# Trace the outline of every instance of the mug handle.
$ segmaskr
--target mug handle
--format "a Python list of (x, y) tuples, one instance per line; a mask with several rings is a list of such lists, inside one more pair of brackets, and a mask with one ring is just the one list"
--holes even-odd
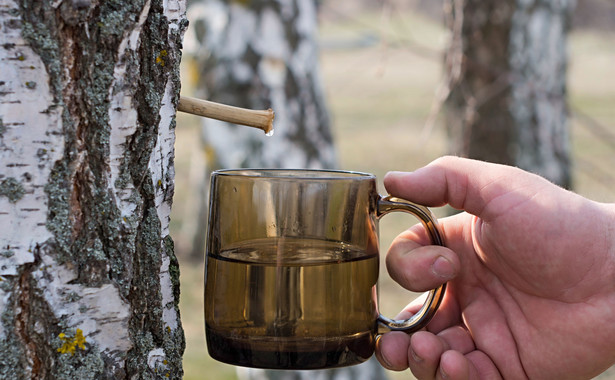
[[(409, 319), (401, 320), (390, 319), (379, 314), (378, 318), (379, 324), (378, 333), (381, 334), (390, 331), (403, 331), (407, 333), (412, 333), (421, 329), (426, 326), (435, 314), (445, 294), (446, 283), (437, 288), (429, 291), (425, 302), (420, 310)], [(428, 208), (402, 199), (390, 196), (380, 197), (378, 201), (377, 216), (379, 220), (382, 216), (394, 211), (401, 211), (413, 214), (419, 219), (425, 228), (429, 235), (433, 245), (437, 245), (444, 246), (443, 234), (440, 231), (437, 225), (437, 220)]]

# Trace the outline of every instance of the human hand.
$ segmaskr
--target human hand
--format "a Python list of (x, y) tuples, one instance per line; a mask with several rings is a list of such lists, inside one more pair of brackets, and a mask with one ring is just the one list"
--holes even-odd
[[(426, 330), (410, 335), (400, 332), (389, 332), (380, 337), (376, 353), (383, 366), (395, 370), (410, 369), (418, 379), (446, 378), (451, 379), (567, 379), (591, 378), (615, 363), (615, 268), (615, 207), (611, 204), (600, 204), (563, 189), (538, 176), (511, 167), (452, 157), (444, 157), (412, 173), (390, 172), (384, 179), (385, 186), (391, 195), (429, 206), (449, 205), (466, 212), (439, 221), (447, 247), (432, 246), (422, 226), (415, 226), (397, 237), (387, 255), (387, 268), (392, 278), (408, 289), (415, 291), (426, 291), (448, 281), (445, 297), (438, 311)], [(411, 305), (399, 315), (407, 318), (409, 313), (417, 311), (420, 305)]]

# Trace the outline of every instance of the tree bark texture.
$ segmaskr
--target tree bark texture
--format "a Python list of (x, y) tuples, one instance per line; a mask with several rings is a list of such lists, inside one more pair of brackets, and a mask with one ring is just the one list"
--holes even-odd
[(173, 171), (175, 114), (179, 93), (179, 68), (181, 41), (186, 22), (184, 1), (173, 0), (109, 1), (87, 0), (0, 0), (0, 226), (0, 379), (151, 379), (181, 378), (184, 339), (178, 311), (179, 273), (168, 228), (174, 177)]
[(567, 34), (574, 2), (566, 0), (508, 0), (504, 1), (450, 0), (446, 2), (449, 12), (449, 26), (454, 35), (446, 59), (447, 72), (449, 76), (450, 94), (447, 104), (446, 123), (449, 134), (450, 152), (462, 156), (517, 166), (539, 174), (564, 187), (571, 187), (570, 150), (566, 102)]

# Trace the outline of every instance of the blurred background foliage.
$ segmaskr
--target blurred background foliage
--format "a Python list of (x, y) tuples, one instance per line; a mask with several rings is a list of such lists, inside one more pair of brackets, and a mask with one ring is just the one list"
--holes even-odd
[[(381, 180), (388, 170), (413, 170), (451, 151), (442, 87), (448, 80), (446, 55), (454, 36), (447, 25), (446, 3), (429, 0), (395, 1), (318, 1), (318, 28), (315, 33), (319, 52), (317, 56), (330, 141), (323, 146), (334, 151), (318, 164), (309, 165), (372, 172)], [(570, 20), (571, 29), (567, 43), (566, 87), (564, 93), (568, 117), (570, 184), (573, 190), (596, 201), (612, 202), (615, 197), (615, 4), (607, 0), (586, 0), (576, 4)], [(181, 312), (188, 345), (184, 357), (185, 379), (237, 379), (236, 368), (210, 360), (203, 340), (203, 247), (195, 250), (195, 237), (204, 235), (202, 206), (208, 182), (208, 171), (222, 166), (216, 156), (236, 155), (231, 148), (218, 148), (207, 142), (207, 135), (227, 139), (255, 133), (244, 128), (215, 125), (202, 125), (202, 119), (178, 113), (175, 165), (176, 164), (176, 191), (171, 226), (181, 267)], [(231, 105), (236, 98), (227, 96), (223, 86), (214, 90), (204, 88), (203, 48), (190, 32), (186, 35), (182, 72), (182, 94), (211, 98), (212, 93)], [(405, 292), (381, 273), (380, 302), (384, 314), (393, 315), (415, 295)], [(395, 235), (415, 221), (395, 215), (382, 219), (381, 232), (383, 254)], [(266, 156), (261, 149), (292, 139), (277, 123), (274, 137), (256, 136), (257, 142), (267, 138), (265, 147), (255, 148), (253, 143), (243, 145), (233, 141), (234, 148), (248, 155)], [(413, 376), (409, 373), (386, 372), (390, 379), (407, 379)], [(268, 107), (262, 100), (233, 105), (248, 107)], [(615, 378), (609, 370), (599, 378)], [(197, 28), (199, 23), (192, 19), (190, 28)], [(441, 217), (449, 211), (435, 210)], [(200, 3), (194, 0), (189, 3), (191, 7)], [(285, 111), (273, 108), (282, 115)], [(225, 132), (217, 128), (231, 128)]]

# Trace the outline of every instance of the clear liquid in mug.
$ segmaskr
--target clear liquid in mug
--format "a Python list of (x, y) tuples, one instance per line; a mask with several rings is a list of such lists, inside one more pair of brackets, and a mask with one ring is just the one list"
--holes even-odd
[(376, 301), (376, 288), (379, 266), (378, 253), (359, 250), (341, 242), (299, 238), (266, 238), (245, 242), (224, 252), (209, 252), (207, 259), (205, 301), (205, 319), (208, 351), (212, 357), (220, 361), (245, 366), (267, 368), (314, 369), (358, 364), (368, 359), (374, 352), (377, 310)]

